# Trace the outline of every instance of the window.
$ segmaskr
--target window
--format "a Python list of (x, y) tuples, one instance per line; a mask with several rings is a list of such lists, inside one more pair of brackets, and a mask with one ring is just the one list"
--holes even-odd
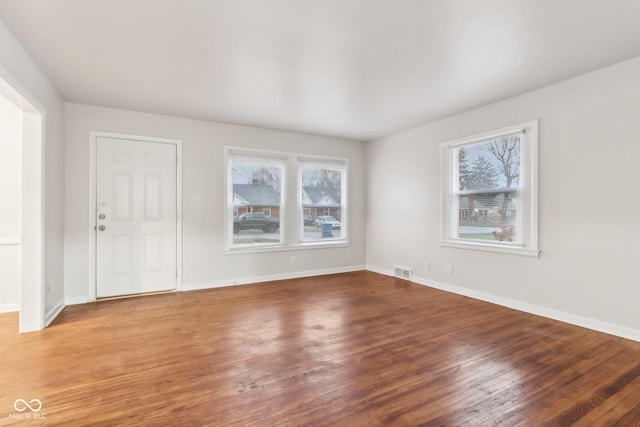
[[(347, 170), (347, 160), (340, 160), (313, 158), (313, 159), (300, 159), (300, 181), (302, 228), (302, 241), (315, 241), (335, 239), (346, 239), (348, 220), (346, 208)], [(306, 212), (312, 212), (312, 217), (306, 215)]]
[(538, 122), (534, 121), (444, 143), (441, 148), (443, 181), (442, 245), (534, 256), (538, 256), (537, 219), (537, 144)]
[(229, 214), (228, 232), (231, 237), (229, 247), (246, 247), (276, 245), (282, 243), (281, 222), (283, 214), (282, 201), (282, 191), (284, 180), (285, 159), (264, 155), (260, 153), (248, 153), (231, 150), (228, 153), (228, 177), (227, 206)]
[[(225, 147), (226, 176), (225, 247), (226, 254), (291, 250), (313, 247), (335, 247), (348, 245), (347, 189), (348, 159), (313, 156), (302, 158), (299, 154), (233, 147)], [(288, 176), (298, 176), (297, 182), (285, 183)], [(294, 206), (294, 210), (288, 211), (286, 206)]]

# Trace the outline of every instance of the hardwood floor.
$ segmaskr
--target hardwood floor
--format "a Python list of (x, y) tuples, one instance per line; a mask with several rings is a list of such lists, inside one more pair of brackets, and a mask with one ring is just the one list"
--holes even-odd
[[(368, 272), (353, 273), (194, 292), (157, 295), (67, 307), (52, 326), (41, 332), (18, 335), (16, 314), (0, 314), (0, 425), (143, 425), (332, 426), (557, 426), (640, 426), (640, 344)], [(16, 412), (15, 399), (41, 400), (40, 412)], [(45, 419), (16, 418), (20, 413)]]

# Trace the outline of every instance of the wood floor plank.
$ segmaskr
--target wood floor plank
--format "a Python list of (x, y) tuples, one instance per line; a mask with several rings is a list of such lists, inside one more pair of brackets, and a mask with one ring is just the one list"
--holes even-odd
[[(104, 425), (329, 426), (485, 426), (492, 425), (515, 426), (640, 426), (640, 343), (630, 341), (369, 272), (360, 272), (182, 293), (164, 294), (66, 307), (52, 326), (42, 331), (19, 335), (17, 314), (0, 314), (0, 425), (40, 424), (65, 426)], [(43, 408), (36, 414), (45, 419), (17, 419), (15, 399), (40, 399)]]
[(616, 426), (622, 426), (633, 425), (632, 421), (640, 418), (640, 406), (636, 392), (640, 387), (640, 378), (636, 378), (633, 382), (630, 383), (620, 392), (615, 400), (611, 399), (606, 400), (603, 404), (593, 410), (590, 414), (589, 420), (580, 420), (575, 423), (576, 427), (586, 426), (593, 427)]

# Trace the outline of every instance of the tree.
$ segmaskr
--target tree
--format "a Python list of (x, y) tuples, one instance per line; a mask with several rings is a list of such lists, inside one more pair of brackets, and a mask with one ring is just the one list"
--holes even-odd
[(465, 190), (469, 189), (471, 182), (471, 169), (470, 171), (467, 157), (468, 153), (466, 148), (464, 146), (458, 150), (458, 158), (459, 180), (460, 190)]
[(498, 176), (499, 174), (492, 162), (488, 161), (483, 155), (479, 155), (475, 161), (469, 175), (469, 186), (473, 189), (491, 189), (496, 187), (498, 182)]
[(265, 185), (271, 185), (276, 192), (280, 193), (281, 180), (280, 171), (277, 167), (272, 167), (260, 166), (257, 170), (253, 172), (252, 177), (252, 181), (256, 181), (260, 184)]
[(520, 171), (520, 136), (512, 136), (497, 139), (490, 142), (489, 151), (499, 162), (500, 171), (505, 177), (506, 188), (510, 188), (512, 183), (519, 181)]
[[(520, 135), (501, 138), (491, 141), (488, 149), (498, 162), (500, 170), (505, 179), (505, 188), (510, 190), (512, 183), (519, 183), (520, 169)], [(502, 199), (501, 220), (504, 225), (508, 222), (507, 213), (512, 193), (509, 191), (505, 191)]]
[(305, 186), (309, 186), (319, 188), (325, 188), (337, 190), (341, 190), (342, 173), (340, 170), (326, 169), (310, 169), (306, 171), (304, 178), (305, 182)]

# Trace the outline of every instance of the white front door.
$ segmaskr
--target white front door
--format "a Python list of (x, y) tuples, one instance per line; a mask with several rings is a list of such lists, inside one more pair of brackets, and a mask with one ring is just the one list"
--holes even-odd
[(177, 149), (175, 144), (147, 142), (98, 136), (96, 144), (97, 161), (96, 200), (96, 292), (97, 298), (171, 290), (176, 289), (177, 274)]

